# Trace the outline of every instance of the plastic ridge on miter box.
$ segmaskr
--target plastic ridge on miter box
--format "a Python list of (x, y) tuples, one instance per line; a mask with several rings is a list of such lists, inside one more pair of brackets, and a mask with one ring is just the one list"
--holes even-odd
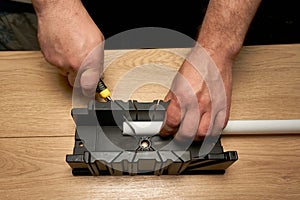
[(66, 155), (66, 161), (72, 169), (73, 175), (147, 175), (168, 175), (191, 174), (223, 174), (229, 166), (238, 160), (237, 151), (226, 151), (224, 153), (220, 137), (210, 144), (204, 145), (211, 145), (211, 150), (207, 155), (199, 156), (199, 151), (201, 147), (202, 143), (198, 142), (190, 142), (188, 146), (175, 142), (173, 138), (161, 138), (157, 133), (142, 135), (124, 135), (122, 129), (122, 124), (131, 121), (163, 121), (168, 103), (156, 100), (152, 102), (143, 102), (131, 101), (125, 102), (120, 100), (105, 102), (100, 102), (92, 100), (86, 108), (73, 108), (71, 112), (74, 121), (76, 125), (75, 138), (75, 145), (73, 150), (73, 154)]

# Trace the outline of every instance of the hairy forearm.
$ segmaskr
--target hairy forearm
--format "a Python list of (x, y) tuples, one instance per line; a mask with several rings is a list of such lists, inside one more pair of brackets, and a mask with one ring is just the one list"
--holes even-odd
[(32, 0), (32, 3), (37, 14), (40, 15), (47, 14), (47, 15), (52, 13), (55, 14), (56, 12), (60, 12), (67, 13), (71, 10), (75, 8), (82, 7), (82, 5), (81, 0)]
[(243, 44), (244, 39), (248, 30), (250, 24), (252, 20), (261, 1), (262, 0), (210, 0), (205, 17), (200, 30), (197, 40), (204, 48), (213, 53), (217, 52), (222, 55), (229, 59), (233, 59), (237, 55)]

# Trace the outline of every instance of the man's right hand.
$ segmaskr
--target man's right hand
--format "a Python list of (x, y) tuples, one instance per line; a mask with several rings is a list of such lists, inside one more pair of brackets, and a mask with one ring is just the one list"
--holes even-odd
[(99, 79), (103, 69), (103, 60), (104, 36), (93, 21), (82, 4), (80, 0), (32, 0), (38, 19), (38, 38), (41, 50), (46, 60), (51, 64), (57, 67), (62, 74), (68, 77), (69, 83), (74, 86), (75, 79), (78, 73), (80, 76), (79, 82), (83, 92), (87, 96), (94, 95), (96, 85)]

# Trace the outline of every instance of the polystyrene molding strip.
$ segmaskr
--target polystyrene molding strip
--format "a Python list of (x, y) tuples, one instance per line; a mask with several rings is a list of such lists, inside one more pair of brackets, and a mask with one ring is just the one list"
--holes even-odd
[[(258, 134), (300, 134), (300, 120), (230, 120), (227, 125), (223, 131), (222, 135), (230, 135), (249, 134), (253, 135)], [(123, 134), (128, 135), (154, 135), (159, 132), (163, 122), (161, 121), (125, 121), (123, 124)]]

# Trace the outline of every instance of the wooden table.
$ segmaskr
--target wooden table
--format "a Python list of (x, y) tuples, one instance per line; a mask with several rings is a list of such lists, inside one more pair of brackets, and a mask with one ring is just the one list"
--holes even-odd
[[(70, 114), (72, 106), (72, 89), (68, 84), (66, 78), (61, 76), (54, 67), (48, 65), (44, 60), (40, 52), (29, 52), (0, 52), (1, 95), (0, 130), (0, 199), (138, 199), (291, 199), (300, 199), (300, 135), (243, 135), (239, 136), (229, 135), (223, 136), (222, 141), (225, 150), (237, 150), (239, 155), (239, 160), (228, 169), (224, 175), (150, 176), (133, 176), (73, 177), (69, 166), (65, 161), (65, 155), (71, 153), (74, 143), (74, 124)], [(243, 48), (234, 65), (233, 74), (233, 92), (231, 114), (230, 119), (300, 119), (300, 44), (286, 45), (252, 46)], [(118, 51), (110, 50), (105, 52), (106, 61), (105, 80), (107, 85), (113, 90), (122, 76), (134, 67), (151, 64), (162, 64), (176, 70), (184, 59), (173, 52), (187, 53), (187, 49), (159, 50), (122, 50)], [(135, 91), (131, 97), (140, 101), (151, 101), (155, 99), (163, 99), (167, 88), (154, 84), (148, 84)], [(133, 77), (130, 81), (136, 81)]]

